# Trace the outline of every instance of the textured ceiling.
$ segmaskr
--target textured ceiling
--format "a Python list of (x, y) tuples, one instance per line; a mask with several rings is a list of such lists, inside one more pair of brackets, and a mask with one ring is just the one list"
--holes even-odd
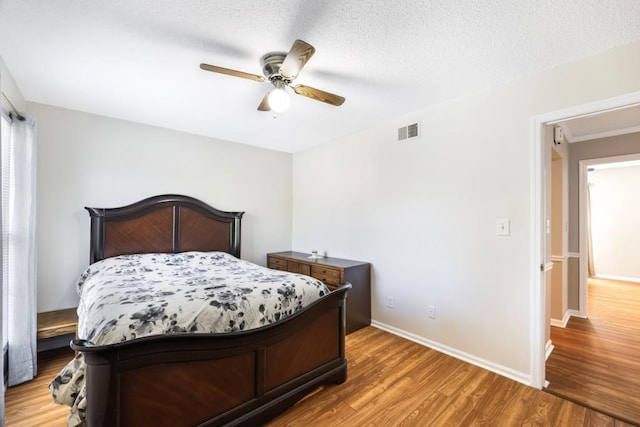
[[(273, 149), (293, 152), (373, 126), (383, 120), (459, 98), (541, 70), (548, 69), (620, 45), (640, 41), (640, 0), (393, 0), (329, 0), (321, 1), (299, 0), (143, 0), (0, 0), (0, 53), (27, 100)], [(292, 94), (290, 110), (274, 119), (271, 113), (256, 112), (257, 105), (272, 85), (201, 71), (198, 65), (203, 62), (261, 75), (260, 56), (271, 51), (287, 51), (297, 37), (315, 46), (316, 52), (295, 81), (347, 97), (344, 106), (335, 107)]]

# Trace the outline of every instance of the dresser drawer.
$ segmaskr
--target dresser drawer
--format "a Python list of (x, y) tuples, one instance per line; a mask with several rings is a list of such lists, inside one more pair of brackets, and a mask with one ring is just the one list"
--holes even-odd
[(291, 272), (298, 273), (299, 271), (300, 264), (296, 262), (292, 261), (287, 261), (287, 270)]
[(326, 283), (324, 284), (338, 286), (341, 282), (341, 277), (340, 270), (333, 269), (325, 266), (313, 265), (311, 268), (311, 276), (320, 280)]
[(285, 260), (277, 258), (269, 257), (268, 260), (268, 268), (280, 270), (285, 271), (289, 271), (287, 270), (288, 264), (287, 266), (288, 262)]

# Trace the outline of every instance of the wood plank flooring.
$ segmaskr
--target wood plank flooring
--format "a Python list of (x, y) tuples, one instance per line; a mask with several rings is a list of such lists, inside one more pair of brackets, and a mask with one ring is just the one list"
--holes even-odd
[(566, 328), (552, 327), (551, 339), (555, 348), (546, 364), (546, 378), (549, 383), (548, 391), (633, 423), (640, 426), (640, 284), (627, 282), (598, 279), (589, 279), (589, 319), (571, 317)]
[(48, 387), (49, 383), (74, 355), (73, 350), (65, 348), (38, 353), (38, 376), (33, 380), (7, 389), (5, 396), (5, 420), (6, 426), (24, 427), (41, 426), (66, 426), (66, 422), (69, 412), (69, 408), (53, 403)]
[(337, 426), (341, 427), (362, 426), (574, 426), (628, 426), (625, 423), (555, 396), (521, 384), (475, 366), (374, 328), (369, 327), (347, 336), (347, 355), (349, 362), (349, 380), (340, 386), (329, 386), (307, 398), (272, 422), (269, 427), (292, 426)]
[[(348, 427), (359, 426), (567, 426), (592, 426), (627, 427), (628, 424), (547, 393), (532, 388), (372, 327), (367, 327), (348, 336), (346, 345), (349, 364), (349, 379), (343, 384), (321, 388), (270, 423), (269, 427), (292, 426)], [(39, 375), (34, 381), (8, 389), (6, 396), (6, 426), (62, 426), (66, 424), (67, 408), (52, 403), (46, 385), (73, 355), (70, 351), (39, 361)]]

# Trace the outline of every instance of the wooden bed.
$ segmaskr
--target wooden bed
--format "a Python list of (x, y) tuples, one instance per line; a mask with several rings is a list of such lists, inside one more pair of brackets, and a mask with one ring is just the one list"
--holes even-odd
[[(113, 345), (94, 346), (81, 340), (72, 341), (71, 348), (84, 354), (86, 365), (87, 406), (86, 417), (88, 427), (109, 426), (177, 426), (260, 425), (275, 417), (322, 384), (344, 382), (348, 373), (344, 348), (345, 326), (345, 297), (350, 285), (346, 283), (296, 314), (277, 323), (257, 329), (230, 334), (177, 334), (146, 337)], [(112, 256), (135, 253), (201, 251), (224, 251), (240, 257), (240, 228), (243, 212), (221, 212), (196, 199), (178, 195), (163, 195), (152, 197), (121, 208), (86, 208), (91, 216), (90, 263)]]

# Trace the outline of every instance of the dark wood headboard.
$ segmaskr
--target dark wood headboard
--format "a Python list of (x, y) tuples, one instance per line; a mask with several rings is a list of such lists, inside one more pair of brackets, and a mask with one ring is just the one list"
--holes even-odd
[(122, 207), (112, 208), (97, 208), (85, 207), (91, 216), (90, 263), (114, 256), (137, 253), (172, 253), (190, 251), (223, 251), (240, 258), (241, 219), (244, 212), (226, 212), (218, 210), (201, 201), (191, 197), (180, 195), (158, 195)]

